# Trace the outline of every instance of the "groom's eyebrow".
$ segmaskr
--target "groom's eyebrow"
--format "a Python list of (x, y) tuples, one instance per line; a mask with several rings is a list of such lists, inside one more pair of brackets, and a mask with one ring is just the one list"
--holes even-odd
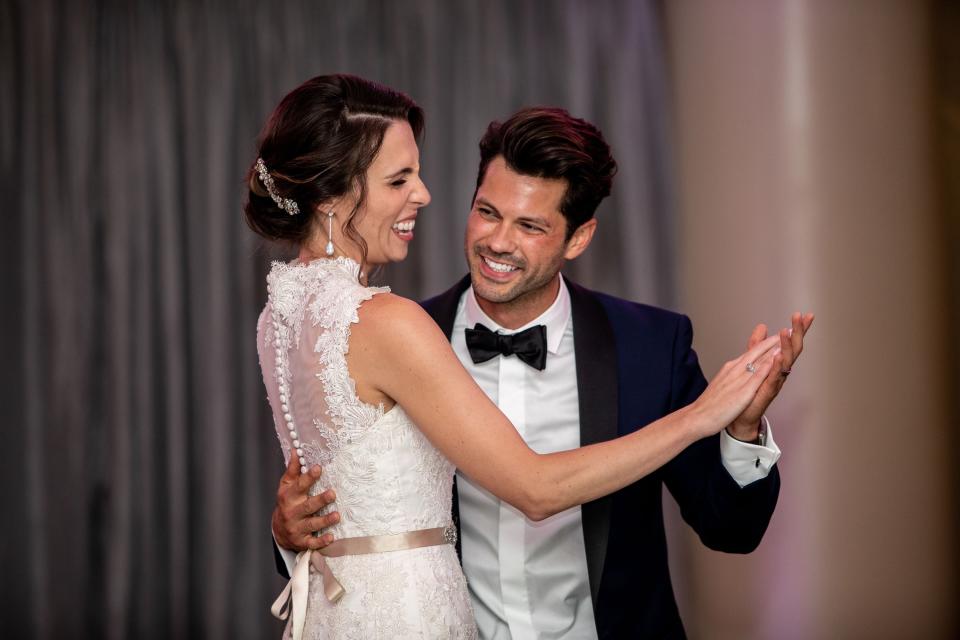
[[(545, 218), (532, 214), (518, 216), (517, 221), (537, 224), (548, 228), (552, 227), (551, 223)], [(475, 201), (477, 206), (482, 206), (501, 216), (501, 214), (497, 207), (483, 197), (478, 196)]]
[(476, 204), (483, 206), (498, 214), (500, 213), (496, 206), (495, 206), (490, 202), (484, 198), (480, 196), (476, 197)]

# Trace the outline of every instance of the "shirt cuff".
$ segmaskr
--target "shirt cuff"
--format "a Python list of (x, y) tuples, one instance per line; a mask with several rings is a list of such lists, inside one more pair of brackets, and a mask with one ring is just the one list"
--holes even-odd
[(289, 550), (282, 547), (277, 543), (271, 527), (271, 536), (273, 537), (274, 543), (282, 558), (287, 569), (287, 575), (291, 577), (293, 576), (293, 570), (295, 566), (298, 553), (295, 551)]
[(756, 445), (738, 440), (729, 435), (725, 428), (721, 433), (721, 440), (720, 447), (722, 464), (729, 474), (738, 484), (741, 488), (753, 482), (766, 478), (774, 464), (779, 460), (781, 452), (774, 440), (771, 425), (767, 417), (763, 415), (762, 419), (766, 424), (766, 441), (765, 446)]

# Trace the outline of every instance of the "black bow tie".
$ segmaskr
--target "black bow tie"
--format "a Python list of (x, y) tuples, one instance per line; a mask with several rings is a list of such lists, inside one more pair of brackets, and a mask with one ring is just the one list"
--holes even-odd
[(523, 362), (541, 371), (546, 367), (546, 327), (542, 325), (534, 326), (515, 334), (506, 335), (493, 332), (478, 322), (473, 329), (465, 328), (466, 343), (471, 357), (474, 363), (481, 363), (489, 360), (498, 355), (508, 356), (512, 354), (517, 356)]

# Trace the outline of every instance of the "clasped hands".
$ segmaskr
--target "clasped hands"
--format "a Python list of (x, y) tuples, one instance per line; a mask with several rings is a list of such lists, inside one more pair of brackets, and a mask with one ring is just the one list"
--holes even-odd
[(804, 338), (813, 323), (814, 314), (794, 312), (791, 317), (791, 327), (781, 329), (776, 336), (768, 336), (767, 325), (758, 324), (749, 337), (746, 352), (725, 364), (711, 381), (707, 388), (694, 404), (705, 417), (707, 428), (706, 435), (716, 432), (724, 426), (732, 437), (745, 442), (754, 442), (758, 440), (761, 418), (780, 391), (803, 349)]

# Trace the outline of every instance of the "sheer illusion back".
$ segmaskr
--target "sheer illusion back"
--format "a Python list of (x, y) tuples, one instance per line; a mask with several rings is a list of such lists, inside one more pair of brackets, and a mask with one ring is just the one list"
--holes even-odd
[[(454, 467), (427, 440), (398, 405), (387, 411), (359, 400), (346, 363), (351, 325), (359, 321), (358, 310), (363, 302), (389, 289), (363, 286), (358, 280), (359, 265), (346, 257), (302, 263), (275, 263), (268, 277), (268, 302), (258, 322), (258, 353), (285, 462), (292, 455), (300, 457), (301, 473), (314, 464), (323, 465), (323, 477), (311, 489), (311, 495), (329, 487), (337, 492), (334, 508), (341, 513), (340, 523), (329, 529), (336, 539), (392, 534), (449, 525)], [(311, 574), (306, 637), (328, 638), (413, 637), (474, 637), (475, 629), (464, 580), (452, 545), (441, 545), (393, 552), (327, 558), (328, 563), (347, 593), (336, 605), (324, 599), (320, 575)]]

